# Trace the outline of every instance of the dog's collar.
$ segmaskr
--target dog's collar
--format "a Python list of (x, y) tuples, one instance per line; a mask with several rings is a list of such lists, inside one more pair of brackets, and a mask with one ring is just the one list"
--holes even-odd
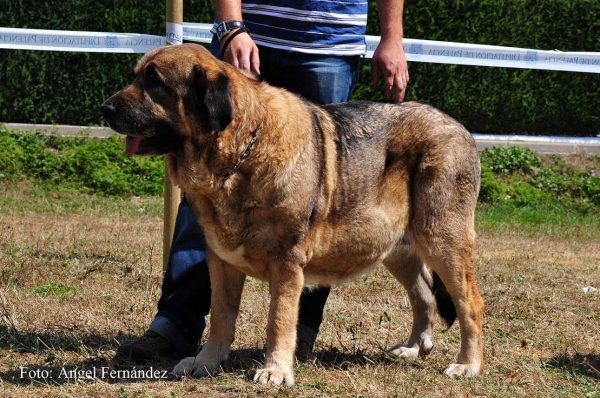
[(227, 180), (240, 168), (242, 164), (249, 155), (257, 139), (259, 133), (262, 128), (263, 124), (262, 122), (253, 133), (250, 141), (247, 147), (244, 151), (240, 156), (236, 164), (233, 169), (224, 175), (221, 179), (219, 184), (219, 188), (223, 188), (224, 185)]

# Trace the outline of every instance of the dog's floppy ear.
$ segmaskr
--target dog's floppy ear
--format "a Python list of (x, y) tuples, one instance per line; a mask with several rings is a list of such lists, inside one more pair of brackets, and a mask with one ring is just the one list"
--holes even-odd
[(228, 76), (223, 73), (219, 73), (216, 78), (209, 79), (202, 68), (196, 66), (194, 80), (197, 92), (199, 96), (206, 115), (208, 126), (212, 131), (221, 132), (229, 125), (233, 118), (233, 112), (230, 94), (230, 81)]

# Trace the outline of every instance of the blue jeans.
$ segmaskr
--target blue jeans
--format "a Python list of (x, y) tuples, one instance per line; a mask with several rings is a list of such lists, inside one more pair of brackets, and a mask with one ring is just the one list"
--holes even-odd
[[(205, 318), (210, 309), (211, 290), (205, 253), (205, 242), (201, 230), (190, 208), (184, 200), (179, 206), (170, 256), (162, 287), (162, 293), (158, 303), (158, 311), (149, 329), (163, 336), (179, 351), (188, 352), (194, 349), (205, 328)], [(358, 56), (346, 57), (303, 54), (277, 50), (259, 47), (261, 78), (273, 85), (285, 88), (311, 101), (321, 104), (335, 103), (348, 101), (357, 77), (359, 60)], [(300, 299), (298, 338), (313, 343), (322, 321), (323, 309), (329, 293), (329, 287), (321, 287), (310, 291), (304, 290)], [(220, 52), (219, 42), (213, 39), (210, 49), (216, 57)]]

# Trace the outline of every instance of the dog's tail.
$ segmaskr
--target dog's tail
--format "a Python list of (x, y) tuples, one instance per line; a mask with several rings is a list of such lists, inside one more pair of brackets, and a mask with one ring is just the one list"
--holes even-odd
[(436, 272), (432, 271), (433, 286), (432, 289), (440, 316), (444, 320), (448, 327), (451, 327), (457, 317), (456, 308), (451, 297), (442, 281)]

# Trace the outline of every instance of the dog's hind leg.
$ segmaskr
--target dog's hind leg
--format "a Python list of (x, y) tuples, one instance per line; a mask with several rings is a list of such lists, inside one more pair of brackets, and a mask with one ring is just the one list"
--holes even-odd
[[(460, 327), (461, 347), (456, 363), (449, 365), (444, 372), (447, 376), (473, 376), (479, 374), (483, 366), (482, 321), (484, 304), (476, 286), (474, 274), (474, 208), (475, 198), (469, 198), (469, 192), (450, 192), (450, 200), (445, 203), (438, 203), (432, 206), (436, 201), (421, 199), (419, 208), (415, 212), (412, 229), (416, 247), (420, 256), (437, 275), (453, 301)], [(464, 200), (472, 201), (474, 205), (464, 205)], [(443, 197), (442, 193), (435, 196), (430, 197)]]
[(236, 321), (239, 311), (240, 302), (245, 279), (245, 275), (232, 266), (224, 262), (208, 249), (207, 253), (212, 293), (211, 298), (211, 318), (209, 335), (200, 353), (195, 357), (185, 358), (176, 365), (172, 373), (177, 376), (191, 375), (195, 377), (202, 377), (209, 376), (219, 370), (221, 362), (228, 358), (230, 347), (234, 339)]
[(454, 303), (460, 326), (461, 348), (456, 363), (450, 364), (443, 373), (450, 376), (456, 375), (469, 377), (479, 374), (483, 366), (482, 321), (484, 304), (476, 286), (473, 271), (473, 257), (472, 248), (457, 247), (453, 250), (449, 250), (445, 253), (436, 253), (427, 260), (430, 267), (439, 275), (440, 279), (447, 289)]
[(449, 365), (444, 372), (447, 376), (474, 376), (481, 372), (483, 365), (482, 327), (483, 301), (477, 289), (474, 275), (475, 213), (480, 181), (480, 168), (478, 156), (474, 143), (466, 131), (452, 129), (452, 125), (446, 125), (450, 130), (443, 136), (444, 131), (440, 127), (440, 134), (446, 141), (436, 144), (431, 143), (415, 168), (413, 183), (412, 214), (409, 229), (419, 256), (438, 276), (452, 299), (460, 326), (461, 346), (456, 363)]
[(432, 290), (433, 286), (433, 281), (429, 271), (420, 258), (413, 252), (406, 250), (400, 250), (384, 260), (384, 264), (396, 279), (401, 282), (408, 294), (413, 314), (413, 322), (411, 334), (406, 344), (396, 344), (387, 352), (400, 358), (410, 360), (427, 356), (433, 348), (431, 337), (435, 315), (435, 298)]

